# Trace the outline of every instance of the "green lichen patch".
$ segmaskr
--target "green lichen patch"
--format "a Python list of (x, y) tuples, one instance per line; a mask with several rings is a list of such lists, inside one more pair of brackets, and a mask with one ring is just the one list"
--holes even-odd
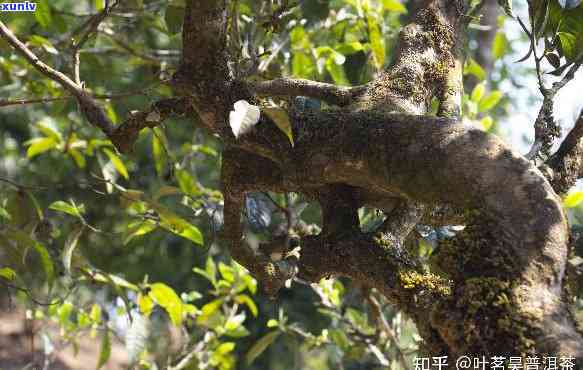
[(426, 274), (411, 270), (406, 270), (398, 272), (398, 278), (400, 283), (404, 289), (428, 292), (441, 297), (450, 296), (452, 293), (451, 286), (451, 282), (435, 274), (426, 272)]

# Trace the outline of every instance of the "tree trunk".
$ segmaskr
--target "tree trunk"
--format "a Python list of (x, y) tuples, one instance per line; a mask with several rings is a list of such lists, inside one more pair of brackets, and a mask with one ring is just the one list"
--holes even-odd
[[(462, 0), (426, 0), (402, 31), (394, 65), (365, 87), (317, 97), (333, 100), (344, 107), (326, 112), (304, 112), (292, 116), (295, 145), (292, 149), (283, 134), (263, 118), (252, 133), (235, 140), (227, 125), (227, 114), (234, 101), (241, 99), (252, 101), (258, 86), (230, 79), (226, 70), (225, 27), (225, 1), (188, 1), (184, 27), (184, 59), (174, 83), (193, 105), (204, 126), (221, 136), (228, 148), (224, 153), (222, 175), (225, 204), (225, 238), (232, 243), (231, 253), (263, 283), (267, 290), (274, 294), (287, 276), (284, 268), (249, 249), (242, 238), (240, 218), (245, 191), (301, 192), (321, 202), (324, 227), (320, 235), (302, 238), (302, 253), (298, 265), (303, 278), (314, 281), (328, 275), (347, 276), (375, 288), (414, 319), (425, 342), (424, 349), (429, 355), (507, 355), (544, 354), (583, 357), (583, 340), (567, 307), (569, 298), (563, 289), (569, 234), (560, 199), (538, 169), (495, 137), (458, 122), (462, 91), (463, 46), (468, 20), (468, 5)], [(446, 223), (450, 214), (465, 221), (467, 228), (453, 239), (442, 242), (432, 261), (434, 272), (427, 272), (395, 242), (403, 239), (417, 221)], [(385, 210), (390, 220), (377, 233), (363, 233), (358, 226), (357, 209), (365, 204)], [(440, 101), (439, 118), (426, 115), (433, 96)], [(301, 92), (303, 84), (290, 85)], [(265, 89), (273, 89), (273, 85), (260, 85)]]

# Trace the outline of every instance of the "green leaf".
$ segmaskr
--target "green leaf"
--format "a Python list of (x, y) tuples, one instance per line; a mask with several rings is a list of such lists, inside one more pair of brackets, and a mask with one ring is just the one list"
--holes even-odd
[(373, 60), (375, 67), (379, 70), (383, 68), (385, 61), (385, 49), (384, 42), (380, 28), (374, 16), (368, 16), (367, 19), (369, 37), (371, 46), (373, 53)]
[(491, 127), (492, 127), (494, 122), (491, 116), (487, 116), (483, 118), (482, 118), (480, 122), (480, 123), (485, 131), (489, 131)]
[(286, 136), (290, 142), (291, 146), (294, 146), (292, 127), (290, 119), (286, 111), (283, 109), (276, 107), (270, 107), (268, 108), (262, 108), (261, 111), (267, 115)]
[(309, 78), (313, 77), (315, 69), (314, 64), (313, 58), (312, 58), (305, 53), (301, 51), (297, 51), (293, 53), (292, 62), (292, 76), (300, 78)]
[(335, 62), (333, 57), (331, 56), (326, 60), (326, 64), (325, 64), (327, 72), (329, 73), (333, 80), (337, 85), (348, 85), (350, 84), (346, 75), (343, 65), (339, 64)]
[(166, 24), (167, 29), (171, 35), (177, 34), (182, 30), (182, 26), (185, 12), (185, 9), (186, 8), (172, 5), (167, 6), (164, 19)]
[(354, 42), (344, 43), (339, 45), (336, 49), (337, 52), (340, 53), (344, 55), (348, 55), (356, 53), (365, 49), (361, 42), (356, 41)]
[(15, 241), (28, 248), (31, 248), (36, 250), (40, 257), (41, 261), (49, 286), (51, 286), (54, 281), (55, 277), (54, 265), (49, 253), (44, 244), (40, 243), (33, 239), (25, 232), (21, 230), (14, 228), (8, 227), (4, 231), (0, 231), (0, 235), (4, 235), (7, 239)]
[(496, 90), (491, 93), (486, 97), (481, 100), (478, 106), (478, 110), (481, 112), (486, 112), (492, 109), (493, 108), (499, 103), (503, 96), (503, 92)]
[(10, 281), (14, 280), (16, 277), (16, 273), (13, 269), (6, 267), (2, 268), (0, 268), (0, 277)]
[(193, 176), (187, 171), (182, 169), (178, 169), (174, 171), (174, 175), (178, 182), (180, 189), (184, 194), (191, 195), (199, 195), (201, 192), (197, 183)]
[(233, 283), (235, 280), (234, 269), (229, 266), (228, 266), (222, 262), (219, 262), (219, 271), (224, 280), (225, 280), (230, 283)]
[[(565, 32), (558, 32), (557, 34), (560, 44), (561, 50), (563, 54), (569, 61), (573, 61), (577, 56), (576, 48), (577, 40), (576, 36), (574, 34)], [(583, 18), (581, 21), (583, 22)]]
[(58, 143), (53, 137), (45, 137), (39, 138), (32, 139), (26, 142), (25, 145), (30, 145), (27, 150), (27, 157), (30, 158), (56, 147)]
[(218, 298), (204, 305), (201, 309), (201, 313), (196, 320), (197, 324), (203, 326), (212, 328), (217, 326), (221, 324), (224, 319), (221, 317), (221, 313), (219, 309), (223, 303), (223, 298)]
[(510, 51), (510, 44), (504, 32), (497, 32), (493, 41), (492, 46), (492, 54), (495, 60), (500, 59)]
[(93, 304), (90, 312), (89, 316), (92, 321), (93, 322), (97, 324), (101, 322), (101, 312), (102, 312), (101, 308), (102, 307), (97, 304)]
[(149, 233), (156, 229), (158, 225), (152, 220), (147, 220), (128, 227), (127, 233), (124, 237), (123, 244), (126, 245), (137, 236), (141, 236)]
[(399, 13), (403, 14), (408, 12), (407, 11), (406, 7), (397, 0), (383, 0), (383, 7), (385, 10)]
[(141, 294), (138, 295), (137, 302), (138, 306), (140, 310), (140, 313), (147, 317), (149, 317), (151, 313), (154, 306), (154, 302), (149, 296)]
[(160, 216), (161, 219), (160, 226), (165, 229), (173, 233), (200, 245), (204, 245), (203, 237), (199, 229), (185, 220), (168, 210), (157, 206), (156, 210)]
[(133, 284), (122, 278), (118, 276), (95, 270), (87, 268), (82, 268), (81, 271), (88, 277), (93, 281), (94, 281), (110, 285), (116, 289), (123, 288), (135, 291), (140, 291), (137, 285)]
[(182, 323), (183, 309), (183, 302), (172, 288), (162, 283), (157, 283), (149, 285), (150, 290), (148, 296), (155, 302), (166, 310), (169, 315), (171, 320), (174, 325), (178, 326)]
[(502, 7), (507, 15), (511, 17), (514, 17), (512, 9), (512, 0), (498, 0), (498, 4)]
[(100, 11), (104, 9), (105, 5), (105, 1), (103, 0), (95, 0), (95, 9), (98, 11)]
[(329, 332), (330, 338), (339, 348), (343, 350), (347, 350), (350, 346), (350, 341), (344, 331), (337, 329), (331, 329)]
[(570, 192), (564, 199), (563, 202), (564, 207), (567, 208), (573, 208), (578, 206), (583, 200), (583, 192), (581, 191)]
[(479, 103), (481, 99), (482, 99), (484, 95), (486, 90), (485, 83), (478, 83), (474, 88), (471, 94), (471, 100), (476, 103)]
[(163, 132), (154, 128), (152, 135), (152, 153), (154, 160), (155, 167), (156, 171), (159, 176), (163, 176), (166, 166), (167, 162), (166, 153), (164, 149), (165, 146)]
[(257, 306), (253, 300), (252, 298), (245, 294), (240, 294), (235, 297), (235, 301), (240, 304), (245, 304), (248, 308), (254, 317), (258, 317), (258, 310)]
[(36, 3), (36, 8), (34, 14), (36, 19), (43, 28), (47, 28), (51, 23), (52, 19), (51, 10), (49, 4), (49, 0), (38, 0)]
[(224, 342), (219, 345), (215, 351), (215, 353), (220, 354), (218, 355), (223, 355), (227, 354), (231, 352), (235, 349), (235, 343), (231, 342)]
[(62, 261), (67, 275), (70, 276), (71, 274), (71, 264), (73, 253), (78, 243), (78, 241), (84, 230), (85, 226), (81, 224), (74, 230), (71, 233), (67, 239), (62, 253)]
[(119, 174), (123, 176), (125, 179), (129, 179), (129, 175), (127, 170), (123, 162), (114, 152), (109, 149), (105, 148), (101, 148), (106, 154), (109, 158), (112, 163)]
[(55, 139), (58, 142), (62, 141), (62, 137), (60, 132), (50, 125), (49, 121), (45, 120), (40, 120), (36, 125), (41, 132), (47, 137), (51, 137)]
[(273, 328), (278, 326), (279, 325), (278, 321), (274, 319), (270, 319), (269, 321), (268, 319), (267, 326), (269, 328)]
[(68, 153), (73, 159), (78, 167), (82, 169), (86, 167), (86, 161), (84, 156), (78, 150), (71, 148), (69, 148)]
[(56, 201), (49, 206), (49, 209), (62, 212), (80, 218), (82, 214), (83, 214), (85, 210), (83, 205), (78, 206), (74, 205), (72, 205), (63, 201)]
[(278, 331), (274, 331), (267, 334), (258, 340), (250, 349), (245, 356), (245, 359), (247, 366), (251, 365), (257, 357), (261, 355), (278, 337), (282, 333)]
[(102, 332), (101, 347), (98, 363), (96, 369), (98, 370), (106, 364), (110, 357), (111, 353), (111, 343), (109, 330), (107, 328)]
[(243, 313), (230, 317), (229, 318), (225, 324), (225, 329), (228, 331), (233, 331), (239, 328), (245, 320), (247, 316)]
[(4, 207), (0, 206), (0, 218), (3, 218), (9, 221), (13, 218), (12, 217), (10, 214)]
[(469, 59), (466, 64), (464, 70), (464, 75), (468, 75), (469, 74), (473, 75), (480, 81), (484, 80), (486, 76), (486, 73), (482, 67), (474, 60), (470, 58)]

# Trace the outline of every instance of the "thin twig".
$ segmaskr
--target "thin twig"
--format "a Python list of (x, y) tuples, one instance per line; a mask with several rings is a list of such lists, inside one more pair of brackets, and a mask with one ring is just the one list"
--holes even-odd
[(372, 294), (371, 289), (367, 289), (363, 292), (365, 295), (366, 299), (370, 306), (373, 316), (381, 330), (386, 333), (389, 339), (393, 344), (395, 348), (401, 364), (405, 370), (408, 370), (409, 368), (407, 361), (398, 342), (397, 336), (393, 330), (390, 326), (385, 317), (380, 304), (376, 298)]
[(80, 50), (83, 46), (88, 40), (90, 36), (96, 32), (100, 24), (109, 14), (110, 10), (116, 6), (119, 2), (119, 0), (114, 0), (110, 7), (109, 0), (105, 0), (105, 5), (103, 11), (92, 17), (90, 19), (88, 22), (88, 26), (77, 42), (74, 43), (72, 47), (73, 61), (73, 69), (76, 83), (81, 86), (80, 73)]
[[(30, 105), (28, 104), (49, 103), (59, 101), (67, 100), (77, 98), (71, 94), (67, 96), (55, 97), (40, 98), (30, 99), (18, 99), (14, 100), (0, 99), (0, 107)], [(93, 99), (104, 100), (117, 99), (141, 95), (148, 95), (147, 91), (164, 82), (160, 81), (151, 86), (141, 89), (133, 90), (126, 92), (117, 93), (111, 94), (89, 94)]]

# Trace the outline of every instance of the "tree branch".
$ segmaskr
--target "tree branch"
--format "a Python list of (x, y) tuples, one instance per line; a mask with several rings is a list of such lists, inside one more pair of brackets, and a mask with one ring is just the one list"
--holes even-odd
[(575, 185), (576, 180), (583, 177), (583, 109), (576, 122), (574, 127), (569, 133), (555, 154), (549, 160), (547, 164), (553, 171), (551, 183), (556, 192), (560, 194), (566, 193), (571, 187)]
[(354, 101), (358, 95), (363, 94), (366, 90), (365, 86), (349, 87), (344, 87), (331, 84), (302, 79), (296, 79), (280, 78), (275, 80), (256, 82), (248, 82), (247, 84), (250, 90), (255, 93), (260, 95), (277, 96), (305, 96), (321, 100), (333, 105), (344, 106), (348, 105)]
[(176, 115), (193, 114), (189, 101), (183, 98), (164, 99), (152, 104), (149, 110), (132, 114), (123, 124), (116, 126), (109, 119), (102, 108), (98, 105), (93, 96), (80, 85), (61, 72), (54, 69), (43, 62), (6, 27), (4, 23), (0, 22), (0, 36), (7, 40), (13, 48), (42, 74), (58, 83), (76, 98), (83, 116), (94, 126), (100, 129), (110, 139), (117, 149), (124, 153), (130, 152), (140, 130), (147, 127), (154, 127), (171, 116)]

